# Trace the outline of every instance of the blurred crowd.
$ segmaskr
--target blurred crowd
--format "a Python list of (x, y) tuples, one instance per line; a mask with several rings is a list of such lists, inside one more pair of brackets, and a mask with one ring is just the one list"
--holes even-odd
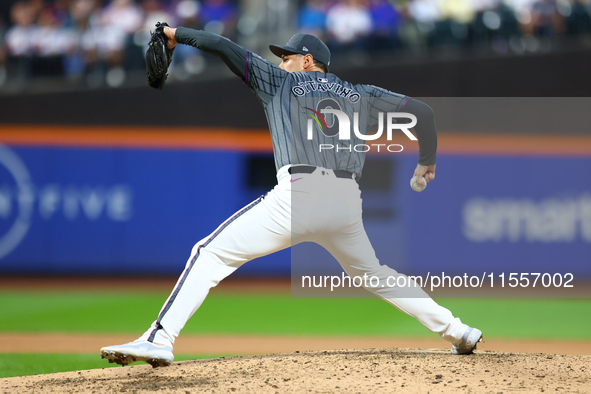
[[(129, 71), (144, 69), (144, 54), (150, 31), (157, 21), (167, 21), (172, 25), (181, 25), (215, 32), (244, 43), (250, 35), (259, 35), (266, 41), (271, 32), (263, 23), (253, 24), (253, 16), (246, 17), (245, 9), (257, 2), (253, 0), (21, 0), (3, 1), (0, 12), (0, 87), (9, 77), (24, 85), (34, 76), (59, 75), (69, 80), (80, 81), (91, 87), (106, 85), (114, 87), (123, 84)], [(277, 27), (291, 34), (296, 31), (310, 32), (323, 38), (336, 55), (353, 52), (364, 54), (420, 54), (439, 48), (458, 48), (491, 51), (498, 54), (532, 52), (550, 49), (562, 40), (572, 38), (587, 40), (591, 35), (591, 0), (304, 0), (296, 1), (260, 0), (265, 6), (287, 15), (290, 24)], [(204, 67), (203, 55), (191, 48), (180, 46), (175, 54), (174, 73), (176, 78), (182, 79), (201, 72)], [(273, 15), (260, 15), (260, 19), (273, 19)]]
[[(152, 31), (157, 21), (167, 21), (171, 26), (180, 25), (212, 31), (236, 40), (236, 25), (239, 15), (237, 2), (229, 0), (79, 0), (20, 0), (13, 3), (8, 10), (9, 17), (0, 22), (0, 33), (3, 38), (0, 50), (0, 63), (12, 65), (13, 76), (25, 84), (32, 76), (47, 75), (62, 75), (71, 80), (81, 79), (92, 88), (105, 84), (115, 88), (125, 81), (127, 71), (144, 68), (144, 53)], [(180, 63), (186, 63), (183, 69), (196, 74), (202, 65), (197, 51), (187, 51), (180, 47), (174, 58)]]
[(534, 51), (549, 49), (555, 38), (567, 36), (591, 36), (591, 0), (378, 0), (344, 0), (338, 1), (308, 0), (299, 8), (297, 29), (311, 32), (325, 38), (333, 52), (356, 50), (361, 51), (389, 51), (402, 48), (418, 51), (423, 51), (440, 46), (452, 46), (470, 48), (486, 48), (498, 53)]

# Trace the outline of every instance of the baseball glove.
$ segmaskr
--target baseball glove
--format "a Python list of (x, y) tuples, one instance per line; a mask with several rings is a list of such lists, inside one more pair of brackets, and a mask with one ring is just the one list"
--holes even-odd
[(151, 37), (146, 54), (146, 64), (148, 81), (148, 85), (156, 89), (162, 90), (168, 75), (167, 72), (171, 62), (174, 49), (168, 49), (167, 44), (168, 40), (164, 32), (164, 27), (169, 26), (165, 21), (164, 23), (158, 22), (156, 25), (156, 30), (151, 33)]

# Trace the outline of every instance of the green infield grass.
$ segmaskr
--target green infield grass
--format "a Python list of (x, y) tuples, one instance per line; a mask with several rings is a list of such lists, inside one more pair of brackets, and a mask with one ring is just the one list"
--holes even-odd
[[(183, 334), (247, 334), (300, 336), (354, 336), (433, 337), (431, 333), (415, 320), (379, 299), (296, 299), (287, 294), (217, 293), (213, 292), (183, 330)], [(35, 291), (0, 291), (0, 332), (38, 332), (130, 334), (140, 336), (154, 320), (167, 297), (168, 292)], [(468, 324), (480, 328), (490, 338), (573, 340), (591, 340), (591, 299), (470, 299), (450, 298), (436, 300)], [(96, 355), (30, 354), (0, 354), (0, 377), (106, 367), (103, 360), (97, 359)], [(180, 359), (196, 359), (204, 355), (190, 355)]]
[[(46, 374), (59, 372), (78, 371), (106, 368), (121, 368), (113, 364), (109, 364), (95, 354), (75, 354), (61, 353), (57, 354), (31, 353), (22, 354), (18, 353), (0, 353), (0, 378), (12, 377), (37, 374)], [(221, 356), (211, 355), (175, 355), (175, 361), (191, 360), (217, 357)]]
[[(270, 294), (220, 294), (212, 293), (186, 326), (182, 333), (231, 334), (362, 336), (388, 335), (421, 337), (432, 335), (414, 319), (400, 312), (384, 301), (377, 299), (295, 299), (288, 295)], [(8, 291), (0, 293), (0, 331), (17, 332), (129, 333), (138, 335), (145, 331), (156, 317), (168, 294), (149, 292), (57, 292)], [(491, 337), (547, 339), (569, 339), (578, 340), (591, 339), (591, 299), (464, 299), (454, 298), (437, 300), (469, 325), (480, 327)]]

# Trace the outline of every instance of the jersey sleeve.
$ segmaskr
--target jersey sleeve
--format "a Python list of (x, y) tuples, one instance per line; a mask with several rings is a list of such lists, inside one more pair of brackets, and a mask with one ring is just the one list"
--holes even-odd
[(369, 102), (372, 108), (380, 111), (381, 112), (397, 112), (403, 105), (408, 96), (392, 92), (388, 90), (372, 85), (361, 85), (365, 96), (371, 99)]
[(382, 112), (406, 112), (415, 115), (417, 119), (417, 123), (414, 129), (419, 145), (419, 158), (418, 163), (422, 165), (431, 165), (436, 163), (437, 139), (437, 134), (434, 114), (432, 108), (426, 104), (420, 101), (407, 96), (392, 92), (376, 86), (370, 85), (363, 85), (365, 93), (369, 98), (370, 116), (369, 122), (371, 127), (376, 127), (378, 120), (377, 113)]
[(283, 70), (274, 64), (254, 53), (248, 51), (248, 74), (245, 80), (246, 83), (264, 103), (268, 102), (277, 92), (287, 76), (288, 72)]
[(419, 157), (418, 164), (424, 165), (426, 166), (436, 164), (437, 138), (436, 126), (434, 113), (431, 107), (423, 102), (412, 98), (409, 98), (399, 110), (401, 112), (406, 112), (414, 114), (417, 119), (417, 123), (414, 129), (419, 143)]
[(175, 37), (178, 43), (189, 45), (219, 57), (223, 60), (233, 73), (242, 79), (245, 84), (251, 88), (264, 104), (272, 98), (279, 88), (288, 73), (267, 60), (224, 37), (213, 33), (181, 27), (177, 27)]

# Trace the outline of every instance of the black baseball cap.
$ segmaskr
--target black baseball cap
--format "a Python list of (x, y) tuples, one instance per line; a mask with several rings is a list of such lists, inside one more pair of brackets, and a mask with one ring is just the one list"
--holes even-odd
[(307, 54), (311, 54), (313, 58), (326, 65), (327, 67), (330, 63), (330, 51), (324, 42), (314, 35), (301, 33), (294, 34), (285, 46), (275, 45), (268, 45), (272, 53), (280, 57), (283, 55), (298, 54), (306, 55)]

